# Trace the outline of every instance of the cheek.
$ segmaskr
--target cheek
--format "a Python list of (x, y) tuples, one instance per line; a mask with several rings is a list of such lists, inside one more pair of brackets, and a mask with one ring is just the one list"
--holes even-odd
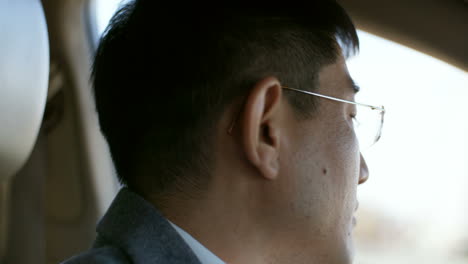
[(354, 130), (352, 122), (346, 118), (346, 114), (339, 113), (335, 119), (331, 119), (324, 131), (326, 131), (324, 135), (325, 140), (323, 152), (326, 157), (326, 165), (330, 170), (330, 172), (337, 184), (342, 184), (346, 186), (349, 181), (357, 184), (359, 172), (360, 154), (358, 142)]
[(283, 184), (283, 188), (289, 188), (289, 193), (290, 207), (297, 220), (302, 221), (306, 219), (311, 224), (324, 209), (323, 202), (327, 196), (327, 190), (323, 188), (325, 184), (322, 175), (322, 162), (320, 153), (322, 148), (314, 139), (314, 135), (302, 127), (295, 130), (300, 132), (294, 135), (295, 140), (290, 146), (287, 157), (283, 161), (284, 175), (287, 175), (288, 182)]
[(349, 221), (354, 211), (356, 200), (356, 192), (359, 175), (360, 153), (357, 141), (352, 128), (344, 121), (336, 122), (337, 126), (327, 125), (331, 128), (322, 135), (325, 139), (317, 152), (321, 156), (316, 158), (320, 161), (320, 172), (321, 172), (319, 181), (322, 189), (321, 193), (325, 200), (324, 204), (331, 213), (331, 220), (334, 224), (338, 224)]
[(327, 163), (326, 165), (330, 173), (330, 178), (337, 187), (341, 186), (343, 190), (346, 187), (357, 185), (359, 173), (360, 155), (358, 144), (351, 130), (351, 133), (342, 133), (328, 144), (325, 151), (327, 158)]
[[(295, 135), (296, 142), (287, 147), (290, 151), (283, 161), (284, 174), (288, 176), (288, 182), (283, 184), (283, 189), (288, 185), (292, 212), (300, 219), (306, 220), (309, 225), (320, 226), (323, 232), (333, 233), (337, 231), (337, 225), (342, 225), (353, 211), (356, 200), (355, 196), (358, 176), (359, 152), (352, 128), (343, 125), (340, 129), (334, 129), (329, 120), (320, 127), (314, 126), (315, 130), (304, 128), (300, 128), (301, 133)], [(329, 127), (333, 129), (324, 130)]]
[(360, 154), (358, 144), (351, 127), (347, 126), (341, 126), (341, 130), (335, 129), (336, 133), (332, 133), (325, 152), (328, 158), (328, 162), (329, 173), (328, 177), (332, 195), (331, 200), (334, 207), (338, 209), (335, 210), (337, 224), (344, 225), (350, 221), (352, 217), (356, 203), (356, 191), (358, 183), (359, 175)]

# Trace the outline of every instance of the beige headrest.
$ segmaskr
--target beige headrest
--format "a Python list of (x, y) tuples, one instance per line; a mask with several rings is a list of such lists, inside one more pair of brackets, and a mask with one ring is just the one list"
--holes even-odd
[(0, 181), (5, 180), (13, 175), (22, 167), (29, 155), (35, 142), (41, 123), (46, 102), (49, 72), (49, 47), (47, 26), (42, 6), (39, 0), (0, 0)]

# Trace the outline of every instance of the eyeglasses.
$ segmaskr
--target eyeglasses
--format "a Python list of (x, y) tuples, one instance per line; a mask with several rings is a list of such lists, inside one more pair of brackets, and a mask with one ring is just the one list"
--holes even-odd
[(374, 106), (350, 101), (337, 98), (316, 93), (297, 89), (289, 87), (284, 86), (281, 88), (293, 91), (315, 96), (330, 100), (336, 101), (344, 103), (352, 104), (360, 107), (356, 114), (353, 118), (353, 123), (356, 135), (358, 139), (361, 149), (365, 149), (370, 147), (374, 145), (381, 138), (385, 112), (386, 112), (384, 106)]

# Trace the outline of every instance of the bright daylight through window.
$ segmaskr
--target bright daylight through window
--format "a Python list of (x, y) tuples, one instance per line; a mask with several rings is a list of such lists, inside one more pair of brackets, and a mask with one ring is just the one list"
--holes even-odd
[[(364, 32), (359, 32), (361, 51), (357, 57), (350, 59), (348, 63), (351, 74), (361, 87), (361, 91), (355, 101), (376, 105), (385, 105), (387, 112), (382, 138), (379, 143), (364, 152), (370, 171), (370, 180), (358, 189), (360, 204), (358, 215), (358, 224), (355, 234), (357, 245), (356, 264), (388, 263), (409, 264), (409, 263), (446, 264), (468, 263), (468, 195), (465, 190), (468, 186), (468, 128), (466, 103), (468, 99), (468, 73), (421, 53)], [(120, 0), (95, 0), (93, 13), (96, 13), (96, 32), (100, 35), (104, 30), (111, 16), (118, 6)]]
[(468, 184), (468, 123), (466, 118), (468, 111), (465, 106), (468, 99), (468, 73), (431, 57), (364, 32), (359, 32), (361, 51), (358, 56), (349, 60), (348, 64), (351, 74), (362, 89), (356, 100), (373, 104), (384, 104), (387, 110), (386, 118), (381, 141), (364, 153), (370, 170), (370, 180), (359, 188), (360, 208), (357, 216), (359, 221), (356, 233), (358, 249), (357, 263), (426, 263), (430, 264), (457, 263), (468, 263), (468, 195), (465, 190)]

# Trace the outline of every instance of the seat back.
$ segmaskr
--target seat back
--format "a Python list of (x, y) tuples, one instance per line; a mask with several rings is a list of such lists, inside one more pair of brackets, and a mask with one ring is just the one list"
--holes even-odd
[(46, 102), (49, 73), (49, 46), (47, 25), (41, 2), (37, 0), (0, 0), (0, 263), (5, 253), (5, 244), (8, 227), (7, 223), (8, 215), (8, 203), (9, 183), (14, 175), (24, 164), (31, 152), (40, 128)]

